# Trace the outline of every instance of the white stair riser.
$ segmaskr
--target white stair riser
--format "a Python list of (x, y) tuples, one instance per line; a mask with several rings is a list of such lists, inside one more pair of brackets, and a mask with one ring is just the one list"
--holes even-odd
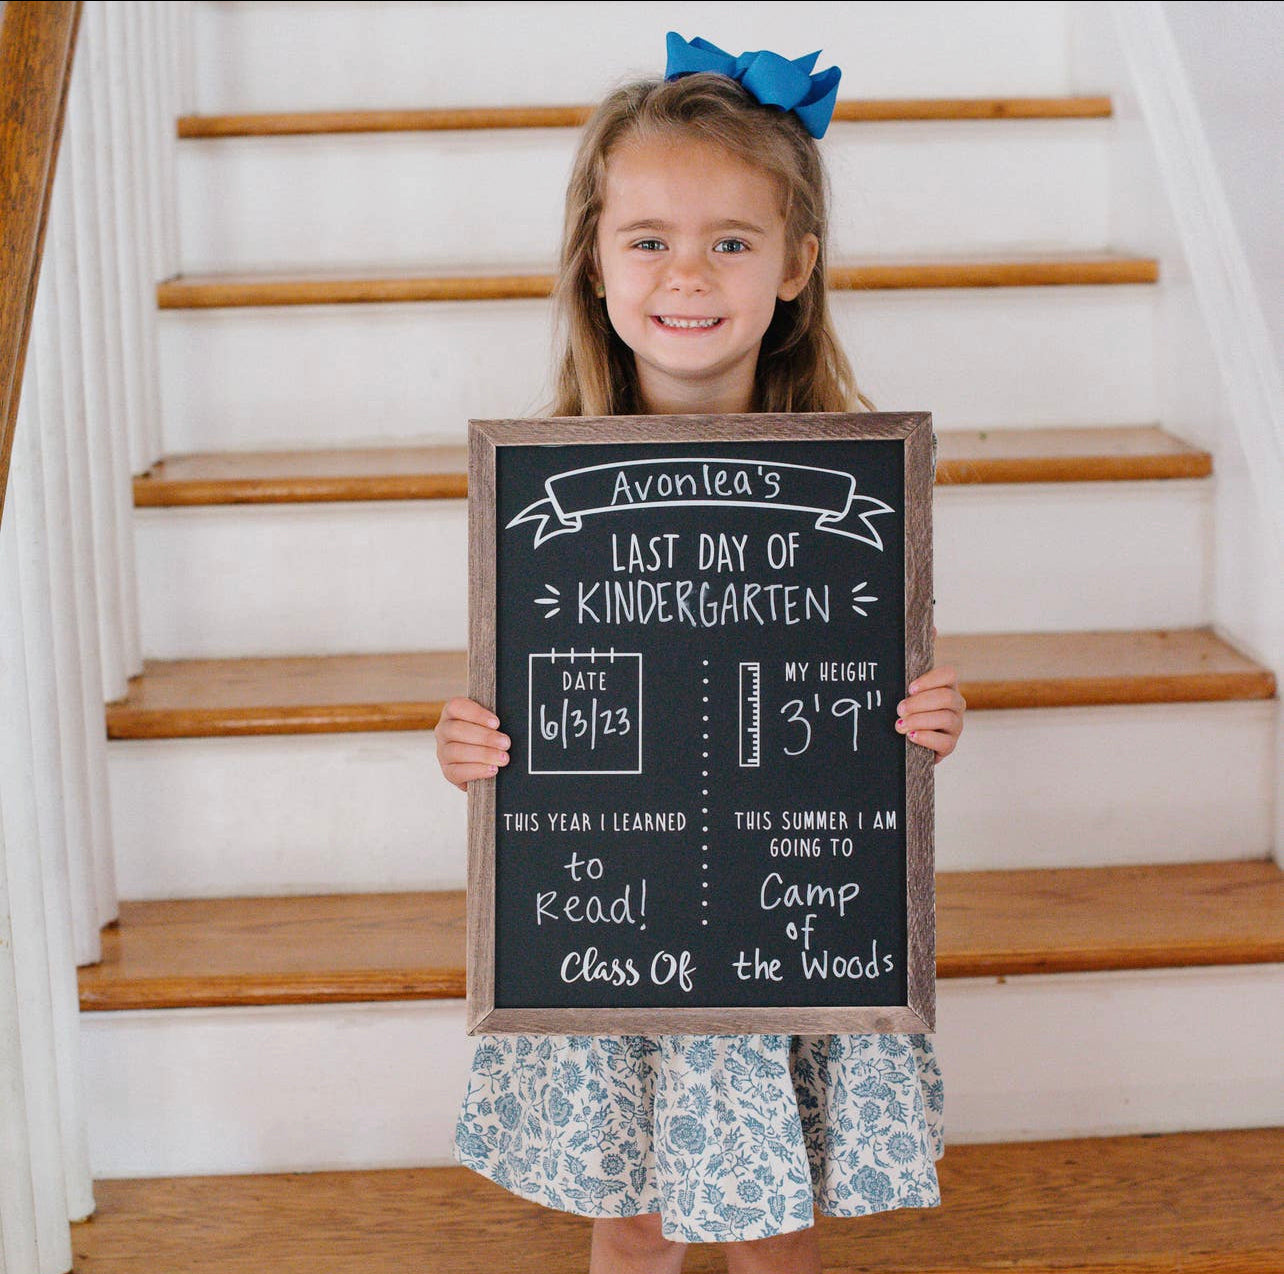
[[(179, 225), (184, 272), (386, 268), (414, 270), (554, 271), (558, 254), (564, 194), (578, 133), (570, 128), (442, 133), (354, 134), (185, 141), (178, 150)], [(1109, 241), (1108, 121), (1038, 121), (836, 124), (824, 144), (833, 187), (832, 261), (840, 263), (872, 257), (1101, 250)]]
[(467, 642), (467, 533), (462, 501), (419, 501), (137, 510), (135, 528), (144, 653), (154, 658), (461, 649)]
[(943, 870), (1096, 866), (1252, 858), (1271, 855), (1276, 703), (1267, 700), (984, 711), (968, 715), (957, 753), (937, 768), (937, 865)]
[(203, 112), (569, 103), (593, 101), (622, 79), (663, 74), (666, 30), (676, 29), (689, 39), (699, 34), (730, 51), (769, 48), (794, 58), (823, 46), (819, 68), (837, 65), (844, 71), (839, 97), (1043, 95), (1069, 92), (1064, 4), (1056, 3), (883, 6), (795, 3), (788, 6), (744, 3), (477, 4), (349, 3), (320, 4), (197, 4), (195, 12), (195, 98)]
[[(81, 1014), (92, 1173), (100, 1178), (447, 1165), (474, 1044), (465, 1035), (461, 1001), (403, 1004), (331, 1005)], [(1276, 1011), (1284, 982), (1284, 965), (940, 981), (936, 1040), (945, 1077), (946, 1144), (1272, 1125), (1284, 1118), (1284, 1091), (1275, 1068), (1284, 1043), (1284, 1018)], [(1246, 1023), (1252, 1023), (1250, 1048), (1244, 1045)]]
[(1284, 1117), (1284, 1086), (1279, 1083), (1278, 1059), (1284, 1042), (1284, 1017), (1278, 1010), (1284, 988), (1284, 964), (1007, 978), (1002, 984), (984, 978), (938, 982), (938, 1045), (946, 1085), (946, 1140), (986, 1142), (1278, 1125)]
[[(163, 311), (159, 316), (165, 450), (172, 452), (426, 440), (463, 441), (468, 418), (534, 416), (546, 406), (553, 346), (550, 305), (546, 300), (361, 304)], [(931, 410), (937, 429), (1145, 423), (1156, 419), (1153, 315), (1154, 289), (1146, 284), (1116, 286), (908, 290), (833, 294), (834, 319), (862, 389), (881, 410)]]
[[(430, 732), (381, 733), (112, 742), (107, 749), (119, 893), (128, 899), (460, 888), (465, 884), (466, 800), (441, 777)], [(958, 752), (937, 768), (936, 863), (941, 871), (1239, 859), (1269, 854), (1274, 703), (1261, 702), (987, 711), (970, 714)]]
[[(135, 527), (144, 650), (156, 658), (463, 648), (467, 643), (465, 502), (431, 500), (260, 506), (248, 505), (138, 510)], [(941, 489), (935, 503), (936, 622), (946, 632), (1011, 631), (1198, 626), (1208, 619), (1211, 488), (1205, 481), (1003, 485)]]
[(445, 781), (436, 759), (435, 735), (428, 731), (114, 741), (108, 745), (108, 767), (120, 897), (132, 899), (238, 896), (463, 888), (466, 877), (466, 797)]
[(1188, 627), (1204, 625), (1210, 616), (1213, 494), (1211, 483), (1202, 480), (1013, 484), (937, 489), (934, 505), (935, 620), (940, 631), (956, 633)]

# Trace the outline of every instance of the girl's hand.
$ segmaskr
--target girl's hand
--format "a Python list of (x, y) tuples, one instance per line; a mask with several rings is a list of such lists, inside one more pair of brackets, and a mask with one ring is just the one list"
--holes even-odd
[(455, 697), (446, 703), (435, 732), (437, 758), (446, 779), (462, 791), (470, 780), (495, 776), (498, 768), (508, 763), (511, 739), (498, 730), (499, 722), (493, 713), (474, 701), (463, 697)]
[(935, 752), (934, 765), (954, 750), (962, 730), (966, 701), (957, 689), (957, 670), (947, 665), (933, 668), (917, 678), (909, 686), (910, 694), (896, 706), (899, 717), (895, 727), (913, 742)]

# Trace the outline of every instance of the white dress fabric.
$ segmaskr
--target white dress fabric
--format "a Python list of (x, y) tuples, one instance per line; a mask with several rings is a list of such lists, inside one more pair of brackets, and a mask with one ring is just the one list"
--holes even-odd
[(805, 1036), (763, 1035), (602, 1036), (480, 1036), (456, 1130), (455, 1159), (522, 1197), (592, 1218), (660, 1212), (664, 1237), (681, 1242), (743, 1242), (812, 1226), (814, 1209), (833, 1216), (855, 1216), (900, 1207), (932, 1207), (940, 1202), (935, 1162), (944, 1153), (942, 1077), (930, 1036), (886, 1034)]

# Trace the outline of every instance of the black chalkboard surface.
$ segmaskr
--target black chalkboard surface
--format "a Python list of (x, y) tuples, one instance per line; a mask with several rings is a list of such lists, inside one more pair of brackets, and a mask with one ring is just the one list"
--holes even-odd
[(895, 731), (896, 706), (912, 678), (931, 668), (931, 421), (929, 413), (842, 414), (584, 418), (470, 422), (470, 697), (494, 709), (512, 742), (509, 764), (492, 780), (469, 785), (468, 1030), (575, 1033), (934, 1030), (933, 756)]

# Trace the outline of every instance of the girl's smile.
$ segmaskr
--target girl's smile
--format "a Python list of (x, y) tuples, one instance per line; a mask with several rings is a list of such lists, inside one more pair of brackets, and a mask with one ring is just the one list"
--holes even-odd
[(803, 287), (814, 263), (818, 245), (811, 235), (801, 245), (796, 265), (789, 262), (779, 193), (771, 177), (711, 143), (686, 139), (626, 142), (608, 160), (604, 203), (597, 234), (597, 259), (611, 325), (635, 356), (643, 409), (650, 413), (734, 412), (751, 410), (759, 347), (780, 299), (792, 300)]
[(652, 316), (656, 322), (663, 328), (679, 331), (705, 331), (710, 330), (721, 323), (722, 319), (718, 317), (708, 318), (699, 318), (662, 315)]

